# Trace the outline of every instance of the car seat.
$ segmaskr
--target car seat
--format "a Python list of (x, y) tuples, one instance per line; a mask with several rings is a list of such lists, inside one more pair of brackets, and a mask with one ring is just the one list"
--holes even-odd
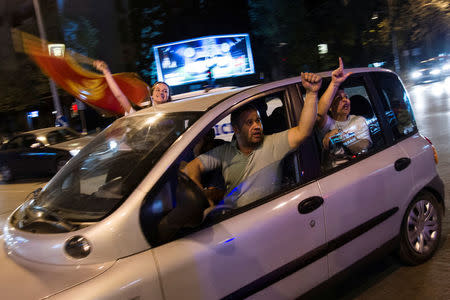
[(361, 95), (354, 95), (350, 97), (351, 107), (350, 114), (354, 115), (363, 116), (366, 120), (367, 124), (369, 128), (371, 138), (373, 143), (372, 148), (374, 147), (376, 148), (384, 144), (383, 138), (381, 134), (380, 126), (372, 107), (368, 99)]
[(350, 114), (362, 116), (366, 118), (366, 119), (370, 119), (374, 117), (374, 113), (372, 107), (370, 103), (364, 96), (360, 95), (354, 95), (350, 97), (351, 107), (351, 109)]

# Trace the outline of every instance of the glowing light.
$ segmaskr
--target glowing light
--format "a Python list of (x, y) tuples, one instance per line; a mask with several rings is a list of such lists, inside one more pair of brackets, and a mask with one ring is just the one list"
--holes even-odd
[(235, 238), (235, 237), (228, 239), (223, 242), (223, 244), (228, 243), (236, 239)]
[(112, 150), (117, 148), (118, 144), (117, 142), (113, 140), (114, 141), (110, 141), (109, 144), (110, 149)]
[(60, 57), (64, 57), (65, 51), (65, 45), (63, 44), (48, 44), (48, 47), (49, 55), (54, 56)]
[(41, 153), (37, 152), (39, 153), (25, 153), (19, 154), (22, 156), (54, 156), (58, 154), (54, 153)]
[(72, 156), (76, 156), (80, 151), (80, 149), (72, 149), (74, 150), (70, 150), (69, 152)]
[(418, 78), (422, 76), (422, 73), (418, 71), (414, 71), (416, 72), (411, 73), (411, 77), (414, 78)]
[(437, 75), (441, 73), (441, 70), (437, 69), (432, 69), (430, 72), (430, 74), (435, 75)]
[(146, 120), (145, 125), (150, 125), (154, 123), (164, 115), (162, 113), (158, 113), (157, 115), (150, 117)]

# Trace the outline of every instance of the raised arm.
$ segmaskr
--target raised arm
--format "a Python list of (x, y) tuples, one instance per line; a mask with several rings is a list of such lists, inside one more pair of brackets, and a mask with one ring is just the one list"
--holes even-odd
[(135, 111), (132, 107), (129, 100), (128, 99), (123, 93), (115, 80), (112, 75), (107, 65), (104, 61), (97, 60), (93, 62), (93, 66), (98, 70), (102, 72), (104, 75), (109, 87), (116, 98), (125, 111), (125, 115), (131, 113)]
[(322, 79), (320, 76), (312, 73), (301, 73), (302, 83), (306, 90), (306, 95), (303, 109), (302, 110), (298, 126), (297, 126), (288, 130), (288, 138), (289, 144), (291, 148), (297, 148), (310, 135), (314, 125), (316, 119), (317, 109), (317, 97), (318, 91), (321, 85)]
[(342, 58), (339, 58), (339, 67), (332, 72), (332, 78), (330, 83), (326, 90), (320, 98), (318, 105), (317, 116), (317, 122), (320, 129), (324, 127), (327, 121), (328, 116), (327, 113), (338, 90), (342, 82), (344, 82), (353, 72), (345, 73)]

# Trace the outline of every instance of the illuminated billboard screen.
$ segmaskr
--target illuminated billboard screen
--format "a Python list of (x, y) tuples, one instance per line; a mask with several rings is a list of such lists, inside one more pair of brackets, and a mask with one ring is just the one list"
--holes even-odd
[(155, 46), (153, 47), (157, 69), (158, 81), (163, 81), (172, 86), (208, 80), (208, 71), (210, 71), (213, 78), (217, 79), (252, 74), (255, 72), (249, 36), (248, 34), (236, 34), (230, 35), (210, 36), (176, 42)]

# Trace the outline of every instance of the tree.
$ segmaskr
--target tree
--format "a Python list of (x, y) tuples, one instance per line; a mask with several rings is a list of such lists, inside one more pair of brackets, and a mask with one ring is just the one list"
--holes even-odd
[(84, 17), (71, 18), (65, 17), (61, 17), (62, 21), (62, 31), (64, 35), (64, 40), (67, 47), (76, 52), (89, 57), (96, 57), (98, 56), (96, 52), (99, 40), (98, 33), (98, 29), (93, 26), (91, 22)]
[(249, 16), (252, 27), (251, 34), (255, 41), (253, 47), (255, 54), (255, 61), (260, 64), (260, 69), (266, 72), (270, 72), (272, 79), (278, 79), (288, 75), (299, 74), (299, 70), (306, 65), (310, 65), (314, 61), (315, 51), (311, 51), (311, 47), (315, 44), (315, 31), (306, 15), (306, 11), (304, 1), (291, 1), (283, 0), (279, 1), (259, 0), (251, 0), (249, 3)]
[(167, 16), (166, 10), (163, 3), (143, 3), (140, 1), (131, 1), (131, 7), (130, 20), (132, 24), (134, 39), (137, 50), (137, 55), (136, 66), (140, 74), (146, 82), (155, 82), (157, 76), (153, 50), (153, 45), (160, 43), (159, 39), (163, 32), (163, 26), (166, 22)]
[(430, 57), (436, 55), (436, 51), (445, 51), (449, 41), (450, 35), (450, 2), (443, 0), (405, 0), (399, 3), (398, 8), (400, 12), (394, 24), (400, 33), (399, 47), (403, 49), (410, 49), (424, 46), (426, 57)]
[(34, 64), (29, 59), (25, 58), (20, 61), (20, 66), (18, 69), (7, 72), (1, 72), (0, 79), (0, 112), (20, 111), (25, 110), (27, 107), (39, 105), (41, 98), (48, 97), (50, 94), (48, 80)]

